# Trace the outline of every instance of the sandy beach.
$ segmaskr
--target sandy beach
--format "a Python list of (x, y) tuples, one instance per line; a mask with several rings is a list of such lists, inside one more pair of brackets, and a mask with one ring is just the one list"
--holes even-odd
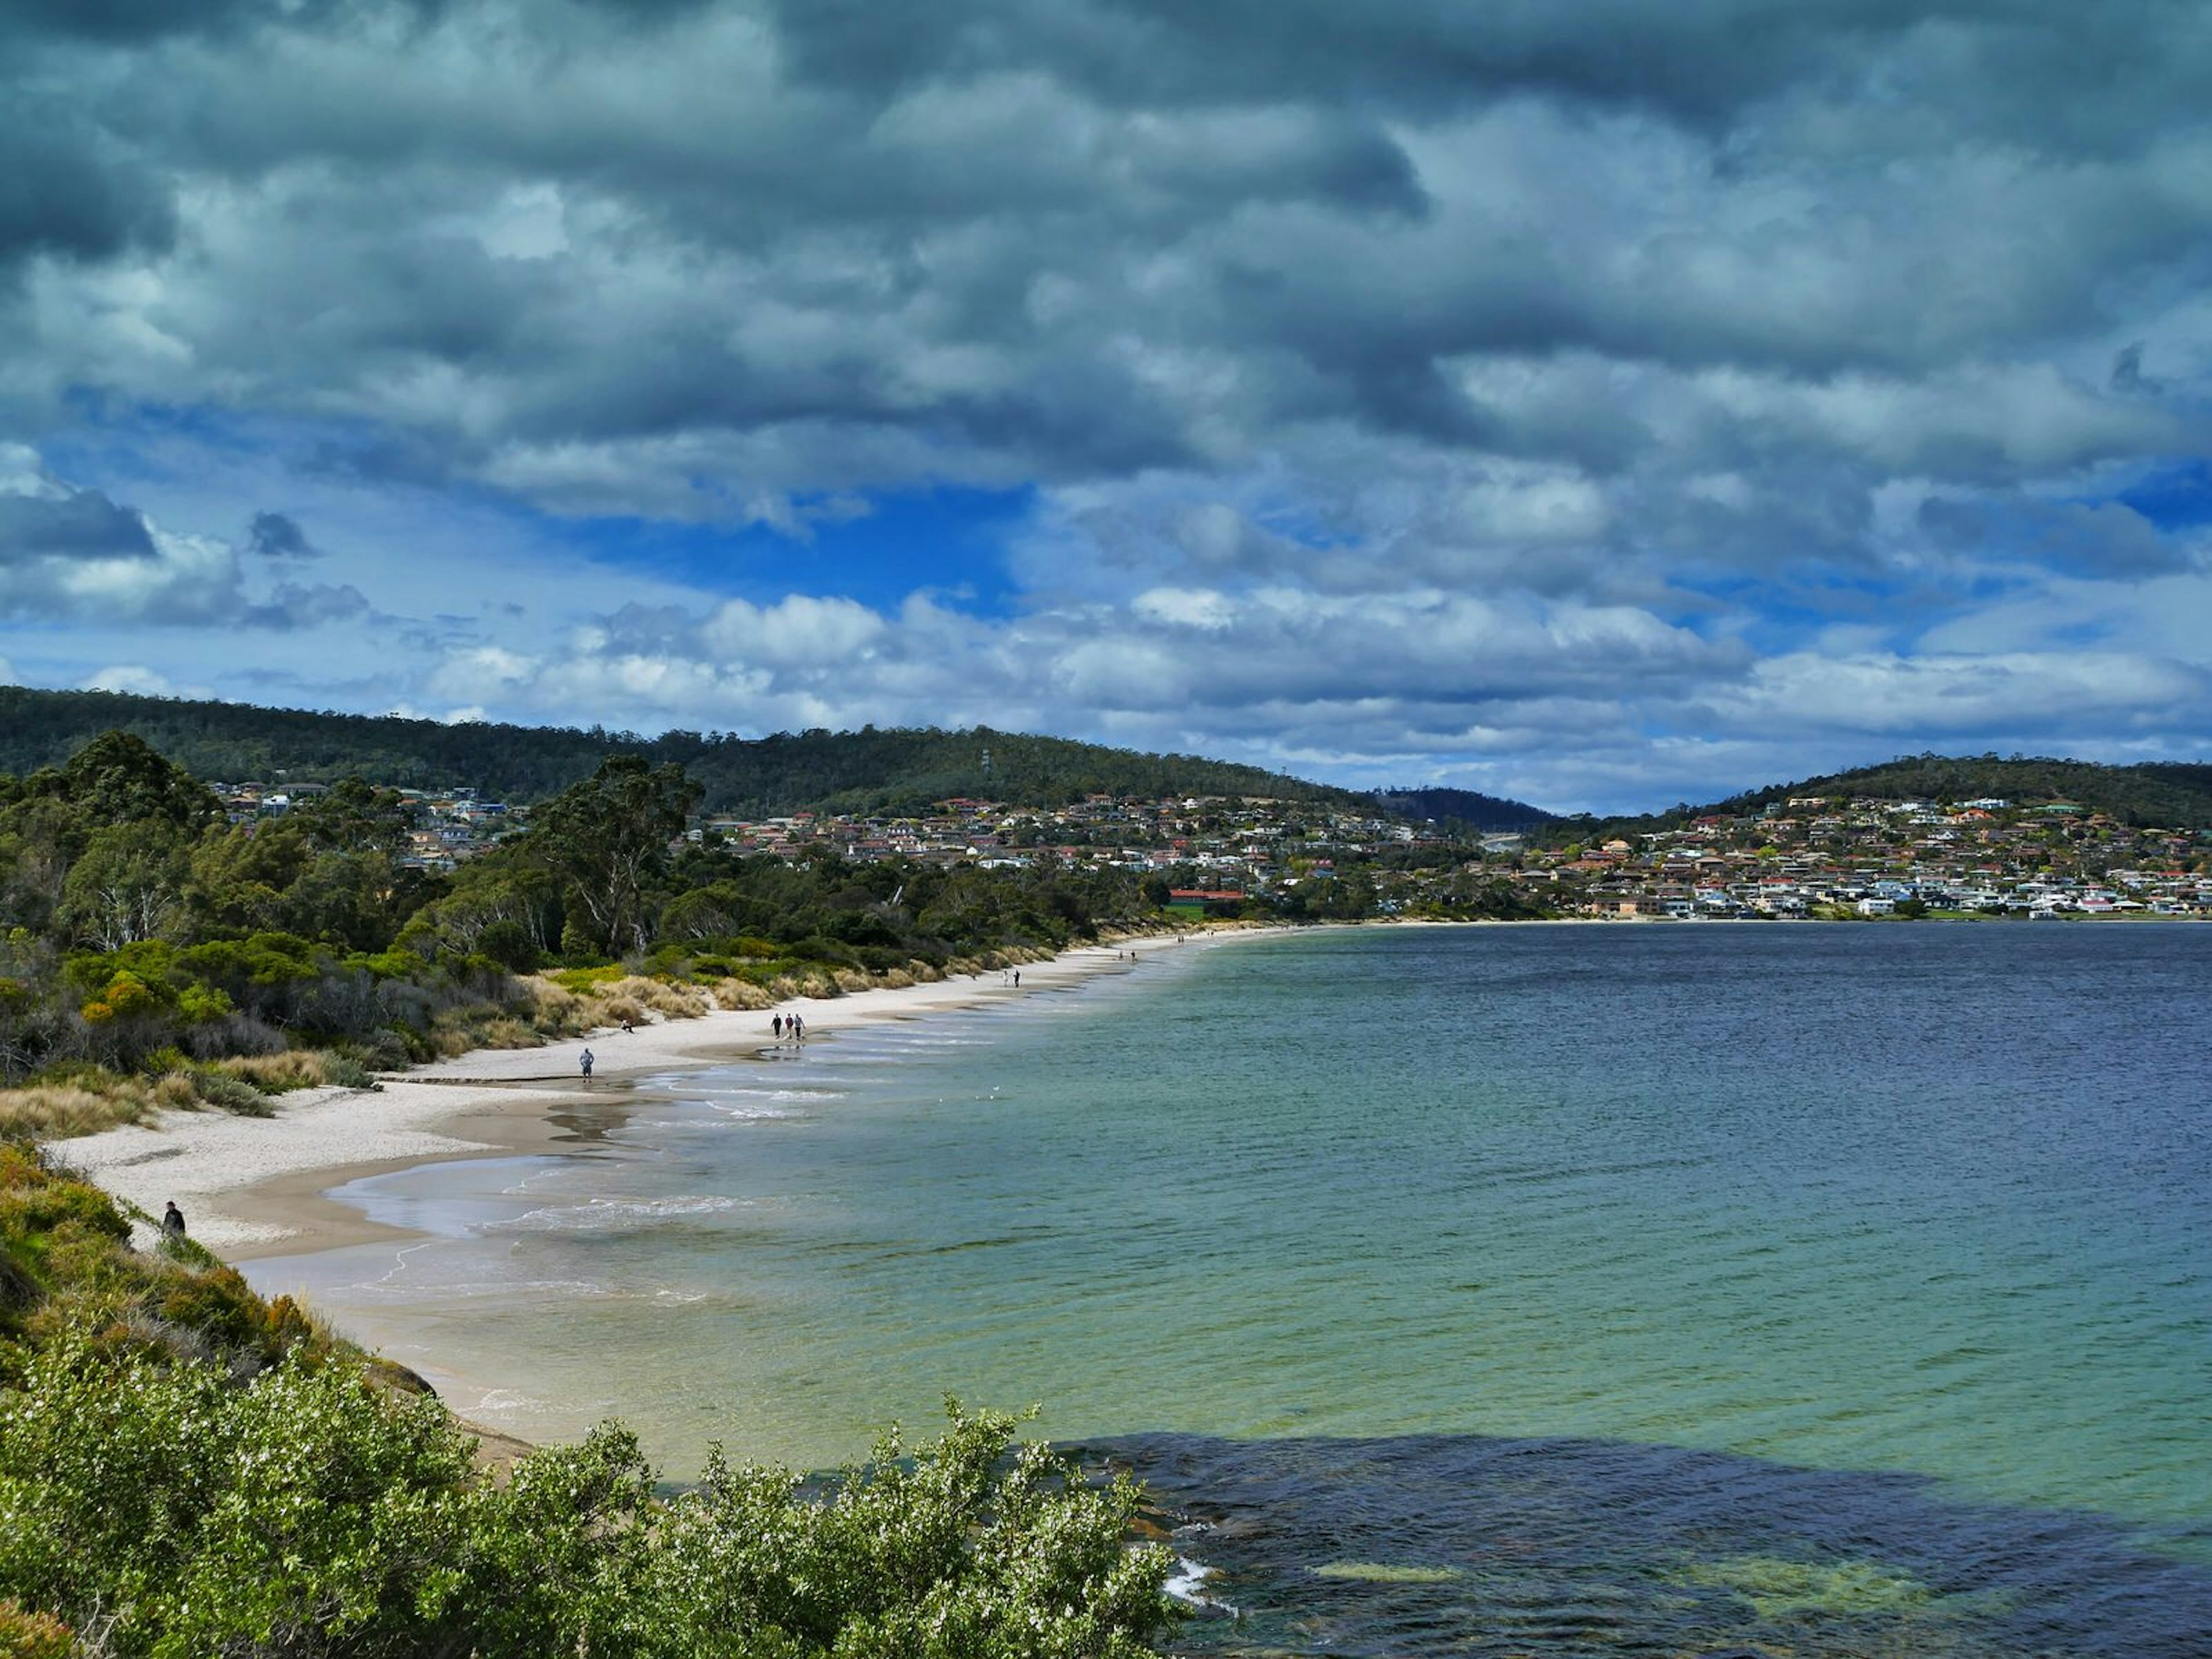
[[(271, 1118), (245, 1118), (212, 1111), (166, 1113), (152, 1125), (126, 1127), (50, 1145), (60, 1162), (155, 1215), (173, 1200), (185, 1213), (191, 1236), (229, 1261), (311, 1253), (399, 1236), (322, 1194), (349, 1180), (434, 1161), (507, 1155), (550, 1145), (560, 1135), (562, 1107), (628, 1088), (635, 1077), (733, 1058), (769, 1045), (774, 1013), (799, 1012), (812, 1041), (867, 1022), (908, 1018), (1061, 988), (1119, 963), (1123, 953), (1191, 948), (1256, 933), (1219, 932), (1147, 938), (1077, 948), (1020, 968), (1018, 989), (998, 970), (906, 988), (872, 989), (826, 999), (796, 998), (772, 1010), (712, 1012), (696, 1018), (653, 1021), (627, 1033), (613, 1027), (532, 1048), (480, 1050), (384, 1079), (379, 1091), (321, 1088), (279, 1097)], [(580, 1077), (580, 1055), (590, 1048), (595, 1062), (591, 1079)]]

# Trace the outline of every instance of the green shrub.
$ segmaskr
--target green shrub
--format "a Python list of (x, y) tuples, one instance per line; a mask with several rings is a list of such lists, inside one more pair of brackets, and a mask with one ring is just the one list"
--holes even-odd
[(240, 1115), (266, 1118), (273, 1115), (274, 1109), (268, 1097), (243, 1079), (222, 1073), (201, 1070), (191, 1073), (194, 1094), (205, 1104)]
[(582, 993), (593, 987), (611, 983), (626, 976), (626, 971), (619, 963), (590, 967), (566, 968), (554, 970), (544, 976), (571, 993)]
[(0, 1408), (0, 1594), (37, 1616), (105, 1626), (106, 1651), (123, 1659), (222, 1654), (476, 1655), (492, 1659), (587, 1653), (598, 1659), (1139, 1659), (1170, 1614), (1160, 1595), (1170, 1558), (1159, 1547), (1125, 1547), (1139, 1492), (1125, 1477), (1098, 1486), (1040, 1446), (1010, 1453), (1013, 1419), (953, 1411), (945, 1437), (910, 1454), (894, 1436), (822, 1497), (780, 1470), (730, 1469), (717, 1455), (700, 1488), (663, 1503), (633, 1436), (607, 1425), (578, 1446), (531, 1454), (500, 1484), (474, 1472), (469, 1439), (432, 1399), (371, 1387), (358, 1364), (289, 1358), (240, 1387), (215, 1364), (159, 1364), (145, 1349), (114, 1349), (76, 1331), (36, 1353)]
[(327, 1056), (325, 1067), (328, 1081), (332, 1085), (351, 1089), (374, 1091), (381, 1087), (372, 1073), (357, 1060), (340, 1054)]

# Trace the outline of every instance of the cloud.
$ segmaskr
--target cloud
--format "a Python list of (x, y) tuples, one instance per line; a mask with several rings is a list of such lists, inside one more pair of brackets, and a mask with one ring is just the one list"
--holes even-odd
[(311, 586), (287, 583), (279, 585), (264, 602), (246, 605), (238, 617), (242, 626), (294, 631), (355, 620), (367, 616), (372, 609), (367, 598), (350, 584)]
[(248, 550), (257, 556), (272, 560), (321, 558), (323, 553), (310, 543), (297, 521), (283, 514), (264, 511), (255, 515), (248, 530)]
[(1998, 653), (1905, 659), (1888, 654), (1832, 659), (1800, 653), (1761, 662), (1741, 686), (1714, 696), (1715, 713), (1730, 726), (1861, 732), (1949, 739), (1995, 731), (2027, 729), (2075, 738), (2128, 732), (2203, 730), (2212, 712), (2212, 676), (2204, 668), (2125, 652), (2103, 651), (2065, 655)]
[(236, 560), (227, 549), (206, 538), (159, 533), (137, 512), (92, 490), (76, 490), (41, 479), (30, 492), (0, 493), (0, 615), (16, 620), (76, 617), (175, 623), (216, 620), (236, 596)]
[[(361, 619), (371, 610), (366, 597), (353, 585), (281, 583), (258, 595), (245, 580), (235, 552), (213, 538), (169, 532), (97, 490), (74, 487), (33, 466), (19, 453), (1, 457), (0, 504), (0, 617), (52, 623), (138, 623), (175, 628), (241, 627), (294, 632)], [(248, 547), (272, 561), (314, 556), (295, 524), (280, 514), (262, 514), (254, 521)]]
[(151, 696), (177, 696), (177, 687), (167, 678), (142, 665), (112, 665), (98, 671), (82, 682), (82, 689), (127, 693)]
[[(949, 0), (931, 12), (765, 0), (626, 6), (570, 0), (447, 0), (405, 7), (37, 2), (0, 18), (0, 417), (37, 451), (0, 453), (0, 614), (55, 629), (257, 629), (257, 672), (371, 699), (567, 719), (748, 726), (966, 718), (1291, 757), (1327, 771), (1398, 765), (1562, 780), (1580, 755), (1593, 791), (1763, 757), (1758, 721), (1819, 741), (2006, 727), (2005, 701), (2068, 741), (2191, 741), (2179, 696), (2207, 659), (2144, 596), (2197, 591), (2203, 530), (2142, 489), (2210, 444), (2212, 131), (2200, 98), (2212, 14), (2145, 0), (2050, 9), (1832, 0), (1491, 8), (1310, 0)], [(970, 489), (1028, 503), (1011, 527), (902, 545), (885, 502)], [(820, 551), (875, 514), (889, 551), (863, 576)], [(70, 643), (68, 662), (168, 661), (137, 637)]]

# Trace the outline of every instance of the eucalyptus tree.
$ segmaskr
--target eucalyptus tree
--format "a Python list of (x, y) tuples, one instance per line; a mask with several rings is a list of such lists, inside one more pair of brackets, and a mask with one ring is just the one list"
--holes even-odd
[(656, 769), (636, 755), (618, 755), (605, 760), (592, 777), (575, 784), (532, 811), (526, 845), (543, 866), (562, 878), (568, 902), (569, 930), (580, 947), (617, 954), (647, 949), (650, 943), (646, 905), (651, 884), (663, 870), (702, 793), (681, 766), (670, 763)]

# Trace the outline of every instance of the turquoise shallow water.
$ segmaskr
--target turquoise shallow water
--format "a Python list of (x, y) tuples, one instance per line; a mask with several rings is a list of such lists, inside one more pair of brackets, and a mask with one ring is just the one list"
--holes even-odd
[[(565, 1154), (435, 1167), (355, 1184), (347, 1195), (427, 1242), (257, 1267), (264, 1288), (307, 1286), (323, 1306), (447, 1377), (458, 1403), (542, 1435), (622, 1414), (679, 1475), (716, 1437), (740, 1455), (816, 1466), (855, 1455), (886, 1420), (927, 1423), (945, 1391), (986, 1403), (1044, 1402), (1046, 1433), (1122, 1443), (1147, 1468), (1204, 1471), (1175, 1489), (1193, 1510), (1296, 1448), (1389, 1444), (1401, 1489), (1503, 1439), (1549, 1448), (1554, 1471), (1587, 1470), (1579, 1447), (1614, 1446), (1656, 1481), (1741, 1474), (1731, 1513), (1749, 1522), (1765, 1471), (1890, 1472), (1911, 1482), (1832, 1486), (1865, 1536), (1948, 1537), (1928, 1504), (2096, 1516), (2098, 1545), (2201, 1559), (2212, 1494), (2204, 1386), (2212, 1346), (2212, 1133), (2203, 1073), (2212, 1006), (2212, 929), (2178, 924), (1353, 929), (1162, 953), (1132, 969), (1023, 1004), (830, 1035), (805, 1052), (655, 1082), (608, 1109)], [(1416, 1651), (1388, 1611), (1329, 1634), (1334, 1651)], [(1713, 1557), (1726, 1563), (1836, 1553), (1789, 1529)], [(1689, 1577), (1675, 1601), (1786, 1611), (1791, 1601)], [(1432, 1502), (1439, 1537), (1474, 1522)], [(1285, 1562), (1261, 1551), (1259, 1600)]]

